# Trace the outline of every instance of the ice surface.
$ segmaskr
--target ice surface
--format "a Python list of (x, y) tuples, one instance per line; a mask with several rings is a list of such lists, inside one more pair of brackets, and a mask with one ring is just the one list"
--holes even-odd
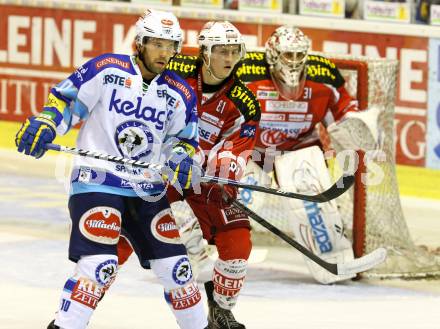
[[(280, 248), (270, 248), (265, 262), (250, 265), (246, 282), (235, 311), (236, 317), (250, 329), (346, 329), (440, 329), (440, 281), (359, 281), (327, 286), (316, 284), (309, 276), (300, 255), (294, 249)], [(23, 329), (44, 328), (53, 317), (58, 304), (59, 293), (66, 279), (72, 272), (74, 264), (67, 260), (68, 234), (69, 223), (66, 191), (62, 183), (54, 179), (26, 173), (19, 174), (14, 168), (14, 174), (0, 171), (0, 328), (11, 329)], [(121, 270), (116, 281), (96, 310), (89, 327), (96, 329), (178, 328), (163, 298), (162, 289), (150, 271), (142, 270), (133, 256)], [(438, 235), (434, 235), (431, 240), (439, 240)], [(202, 278), (209, 276), (203, 272)]]

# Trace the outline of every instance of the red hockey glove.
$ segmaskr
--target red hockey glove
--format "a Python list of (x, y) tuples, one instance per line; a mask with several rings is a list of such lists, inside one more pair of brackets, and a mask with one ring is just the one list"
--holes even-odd
[(223, 208), (227, 206), (231, 205), (232, 201), (237, 198), (238, 190), (236, 187), (227, 185), (221, 185), (213, 183), (202, 183), (202, 192), (206, 197), (207, 202), (217, 203), (219, 207)]

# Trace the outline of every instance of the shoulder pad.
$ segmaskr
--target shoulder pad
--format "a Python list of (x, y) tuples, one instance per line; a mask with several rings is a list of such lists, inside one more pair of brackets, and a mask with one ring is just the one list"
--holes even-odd
[(244, 117), (246, 122), (252, 120), (259, 121), (261, 116), (261, 111), (260, 104), (253, 93), (238, 79), (234, 79), (234, 82), (231, 86), (227, 93), (227, 97), (231, 100)]
[(318, 55), (309, 54), (307, 60), (307, 79), (315, 82), (328, 84), (338, 88), (344, 85), (345, 81), (335, 64), (330, 60), (325, 57)]
[(88, 81), (96, 77), (97, 74), (108, 69), (117, 69), (128, 73), (134, 75), (137, 73), (134, 67), (134, 63), (130, 55), (125, 55), (109, 53), (104, 53), (90, 60), (86, 63), (79, 67), (69, 76), (69, 80), (71, 80), (77, 89), (83, 84)]
[(171, 71), (175, 72), (181, 76), (182, 78), (195, 77), (197, 72), (197, 67), (201, 62), (197, 56), (183, 55), (177, 55), (168, 63), (167, 68)]
[(238, 63), (235, 69), (235, 75), (241, 80), (245, 82), (252, 82), (254, 81), (270, 79), (270, 75), (268, 66), (265, 59), (265, 52), (248, 52), (243, 60)]

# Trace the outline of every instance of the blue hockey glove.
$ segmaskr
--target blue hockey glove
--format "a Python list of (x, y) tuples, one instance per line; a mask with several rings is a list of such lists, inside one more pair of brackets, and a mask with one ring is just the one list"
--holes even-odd
[(36, 158), (43, 156), (46, 151), (45, 144), (50, 143), (53, 141), (56, 135), (55, 129), (56, 125), (52, 120), (42, 117), (30, 117), (22, 126), (16, 135), (15, 142), (19, 152), (23, 152), (23, 150), (26, 155), (30, 155)]
[(185, 148), (180, 146), (176, 146), (178, 147), (174, 147), (169, 158), (166, 163), (167, 168), (163, 171), (165, 176), (169, 181), (169, 182), (179, 190), (181, 189), (185, 190), (190, 188), (194, 183), (198, 183), (202, 174), (200, 166), (196, 164), (190, 156)]

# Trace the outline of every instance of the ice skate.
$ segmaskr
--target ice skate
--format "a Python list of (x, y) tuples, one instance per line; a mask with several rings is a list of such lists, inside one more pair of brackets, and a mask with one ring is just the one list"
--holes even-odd
[(205, 289), (207, 294), (209, 311), (208, 312), (208, 327), (212, 329), (246, 329), (245, 325), (242, 324), (237, 321), (236, 320), (231, 310), (223, 309), (214, 301), (213, 296), (213, 281), (209, 281), (205, 283)]

